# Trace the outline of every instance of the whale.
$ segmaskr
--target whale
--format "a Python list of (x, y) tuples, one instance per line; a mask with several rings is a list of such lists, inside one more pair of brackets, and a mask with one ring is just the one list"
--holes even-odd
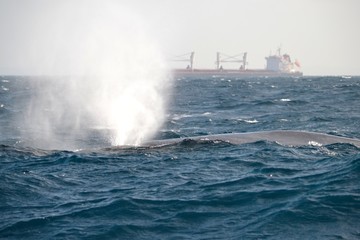
[(267, 141), (276, 143), (281, 145), (288, 146), (318, 146), (329, 145), (338, 143), (351, 144), (359, 148), (360, 148), (360, 139), (337, 136), (323, 133), (304, 131), (282, 130), (275, 130), (273, 131), (261, 131), (257, 132), (235, 133), (219, 134), (198, 136), (190, 137), (186, 137), (169, 139), (153, 140), (145, 142), (140, 146), (147, 147), (158, 147), (177, 144), (182, 143), (188, 141), (219, 141), (237, 145), (240, 144), (252, 143), (262, 141)]

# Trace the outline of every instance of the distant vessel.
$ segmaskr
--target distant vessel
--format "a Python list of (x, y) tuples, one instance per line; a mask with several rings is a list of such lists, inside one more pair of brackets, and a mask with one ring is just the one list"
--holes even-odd
[[(303, 74), (300, 70), (300, 64), (298, 60), (294, 62), (291, 61), (290, 55), (286, 54), (281, 54), (281, 50), (279, 47), (277, 54), (266, 56), (266, 69), (247, 69), (247, 52), (231, 56), (218, 52), (216, 56), (216, 69), (200, 69), (194, 68), (194, 57), (195, 53), (193, 52), (176, 57), (173, 61), (186, 61), (190, 63), (186, 68), (182, 69), (173, 69), (173, 74), (178, 77), (193, 77), (226, 76), (241, 77), (245, 76), (252, 77), (250, 76), (279, 77), (283, 77), (292, 76), (296, 77), (303, 76)], [(223, 68), (222, 63), (229, 63), (227, 62), (239, 63), (242, 65), (237, 69), (229, 69)], [(189, 56), (185, 58), (183, 57), (189, 55)]]

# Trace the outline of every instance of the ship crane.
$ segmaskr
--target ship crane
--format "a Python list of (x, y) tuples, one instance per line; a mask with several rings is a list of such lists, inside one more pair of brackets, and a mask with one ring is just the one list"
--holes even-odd
[(177, 62), (187, 62), (190, 64), (187, 67), (188, 70), (193, 70), (194, 58), (194, 56), (195, 52), (194, 51), (180, 55), (174, 56), (170, 59), (170, 61)]
[(241, 63), (239, 70), (244, 70), (246, 69), (247, 61), (247, 52), (242, 53), (231, 56), (223, 53), (217, 52), (217, 56), (215, 64), (216, 64), (216, 69), (218, 70), (222, 70), (222, 68), (221, 63), (225, 63), (232, 62)]

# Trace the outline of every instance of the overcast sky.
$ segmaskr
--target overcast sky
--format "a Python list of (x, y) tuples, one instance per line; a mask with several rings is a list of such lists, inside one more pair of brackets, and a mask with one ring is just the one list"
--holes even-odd
[[(360, 75), (360, 0), (354, 0), (117, 0), (121, 8), (125, 9), (118, 12), (131, 12), (141, 17), (151, 37), (157, 41), (165, 55), (178, 55), (189, 52), (195, 51), (195, 68), (213, 68), (217, 50), (231, 55), (243, 52), (248, 52), (248, 68), (263, 68), (265, 64), (265, 56), (276, 51), (277, 47), (282, 46), (282, 52), (290, 54), (292, 58), (300, 61), (304, 75)], [(34, 34), (29, 23), (34, 17), (45, 15), (50, 12), (52, 8), (57, 8), (61, 0), (0, 0), (0, 74), (13, 74), (26, 72), (26, 63), (22, 58), (22, 54), (28, 51), (26, 42)], [(46, 21), (52, 21), (49, 13)], [(87, 0), (81, 3), (86, 4)], [(74, 0), (69, 3), (79, 1)]]

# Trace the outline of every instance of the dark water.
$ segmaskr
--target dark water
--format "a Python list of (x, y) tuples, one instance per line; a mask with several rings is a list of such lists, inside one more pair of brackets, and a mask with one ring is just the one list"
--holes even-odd
[[(46, 150), (32, 146), (30, 140), (20, 134), (22, 128), (16, 120), (24, 114), (26, 103), (32, 95), (31, 81), (40, 81), (23, 77), (0, 77), (0, 238), (9, 239), (360, 239), (360, 149), (350, 144), (336, 144), (325, 146), (313, 146), (291, 147), (264, 141), (249, 144), (233, 145), (223, 142), (184, 142), (171, 146), (155, 148), (103, 148), (108, 144), (94, 137), (84, 140), (83, 151)], [(156, 138), (167, 138), (210, 134), (284, 129), (313, 131), (348, 137), (360, 138), (360, 78), (322, 77), (304, 77), (299, 79), (261, 78), (237, 79), (220, 78), (202, 79), (178, 79), (175, 83), (166, 123)]]

